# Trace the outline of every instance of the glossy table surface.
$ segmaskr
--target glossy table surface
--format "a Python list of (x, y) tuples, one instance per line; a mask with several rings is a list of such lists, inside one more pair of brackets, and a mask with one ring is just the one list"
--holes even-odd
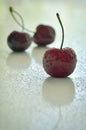
[[(86, 130), (86, 2), (77, 0), (73, 1), (59, 0), (57, 1), (59, 2), (46, 0), (42, 1), (42, 0), (37, 1), (33, 0), (17, 0), (19, 1), (13, 0), (14, 1), (8, 0), (1, 0), (0, 3), (0, 130)], [(15, 53), (8, 47), (7, 42), (7, 38), (11, 31), (16, 30), (22, 30), (15, 22), (12, 18), (8, 10), (9, 6), (12, 6), (20, 13), (24, 19), (25, 25), (27, 28), (34, 31), (37, 25), (41, 23), (50, 25), (54, 27), (56, 31), (56, 38), (54, 42), (46, 47), (39, 47), (33, 42), (30, 47), (23, 53)], [(64, 47), (68, 46), (73, 48), (77, 55), (77, 65), (75, 70), (69, 77), (65, 78), (53, 78), (48, 75), (43, 69), (42, 60), (44, 52), (49, 48), (54, 47), (59, 47), (61, 40), (61, 29), (59, 25), (58, 21), (56, 17), (56, 12), (59, 12), (64, 26), (65, 32), (65, 36)]]

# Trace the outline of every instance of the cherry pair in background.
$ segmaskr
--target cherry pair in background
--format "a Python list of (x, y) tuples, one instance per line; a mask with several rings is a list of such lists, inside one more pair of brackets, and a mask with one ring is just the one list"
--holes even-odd
[[(8, 46), (14, 51), (18, 52), (25, 51), (31, 44), (33, 40), (34, 42), (35, 43), (39, 46), (44, 46), (49, 44), (53, 42), (55, 38), (55, 32), (54, 28), (48, 25), (41, 24), (37, 26), (36, 30), (37, 31), (33, 32), (25, 28), (24, 25), (23, 19), (21, 15), (15, 10), (11, 7), (10, 6), (9, 10), (12, 16), (18, 25), (22, 27), (22, 31), (20, 33), (19, 31), (15, 31), (11, 32), (7, 39)], [(19, 23), (14, 14), (14, 13), (18, 15), (20, 17), (22, 24)], [(33, 37), (28, 33), (24, 32), (24, 30), (28, 31), (32, 33), (33, 33)]]

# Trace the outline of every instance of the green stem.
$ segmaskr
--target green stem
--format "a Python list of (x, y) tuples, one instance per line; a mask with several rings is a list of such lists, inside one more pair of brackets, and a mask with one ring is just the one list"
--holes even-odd
[[(21, 15), (15, 10), (11, 7), (9, 7), (9, 12), (10, 10), (11, 15), (17, 24), (21, 27), (22, 27), (22, 31), (26, 30), (27, 31), (33, 33), (35, 32), (31, 31), (24, 27), (24, 21)], [(16, 18), (14, 14), (14, 13), (20, 17), (21, 21), (22, 24), (19, 23), (19, 22)]]
[(56, 15), (58, 19), (61, 26), (62, 32), (62, 39), (60, 49), (62, 49), (64, 41), (64, 30), (63, 25), (60, 18), (59, 14), (57, 13)]

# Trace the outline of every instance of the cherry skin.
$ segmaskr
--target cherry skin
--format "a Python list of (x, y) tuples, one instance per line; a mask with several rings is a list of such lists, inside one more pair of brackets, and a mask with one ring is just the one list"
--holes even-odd
[(53, 42), (55, 38), (55, 32), (54, 28), (48, 25), (41, 24), (37, 26), (36, 31), (33, 36), (33, 41), (39, 46), (44, 46), (49, 44)]
[(48, 50), (47, 50), (44, 55), (43, 60), (43, 66), (46, 72), (53, 77), (66, 77), (70, 75), (74, 70), (75, 69), (77, 60), (76, 55), (73, 49), (71, 48), (65, 48), (61, 49), (53, 48)]
[(9, 48), (10, 48), (14, 51), (19, 52), (24, 51), (30, 46), (32, 39), (29, 34), (28, 34), (24, 32), (12, 31), (14, 32), (11, 32), (7, 39), (7, 41)]
[(77, 57), (74, 50), (73, 49), (68, 47), (62, 48), (64, 40), (64, 29), (61, 21), (60, 18), (59, 14), (57, 12), (57, 17), (61, 26), (62, 30), (62, 40), (60, 49), (56, 48), (52, 48), (48, 50), (44, 53), (43, 60), (43, 65), (44, 69), (46, 72), (47, 73), (53, 77), (66, 77), (73, 73), (74, 70), (76, 66), (77, 61)]

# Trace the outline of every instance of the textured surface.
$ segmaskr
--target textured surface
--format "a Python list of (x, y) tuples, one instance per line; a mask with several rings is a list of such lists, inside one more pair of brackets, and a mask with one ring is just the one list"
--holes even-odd
[[(27, 0), (23, 1), (21, 0), (19, 1), (1, 0), (0, 7), (0, 13), (1, 11), (0, 18), (0, 130), (86, 130), (86, 26), (86, 2), (80, 2), (75, 1), (69, 2), (68, 1), (54, 2), (47, 1), (33, 2)], [(13, 20), (8, 12), (8, 8), (11, 4), (23, 15), (25, 21), (25, 25), (32, 30), (40, 23), (45, 23), (53, 26), (56, 28), (57, 36), (55, 42), (51, 45), (46, 48), (38, 48), (33, 42), (29, 49), (27, 49), (25, 53), (13, 53), (8, 47), (6, 41), (7, 37), (11, 31), (16, 30), (16, 29), (21, 30)], [(69, 78), (64, 79), (60, 79), (52, 78), (48, 75), (45, 72), (42, 65), (42, 58), (45, 51), (49, 47), (59, 47), (61, 39), (61, 30), (58, 22), (55, 15), (58, 10), (61, 15), (64, 24), (65, 32), (65, 41), (64, 46), (68, 46), (73, 48), (76, 52), (78, 61), (77, 66), (73, 74), (70, 75)]]

